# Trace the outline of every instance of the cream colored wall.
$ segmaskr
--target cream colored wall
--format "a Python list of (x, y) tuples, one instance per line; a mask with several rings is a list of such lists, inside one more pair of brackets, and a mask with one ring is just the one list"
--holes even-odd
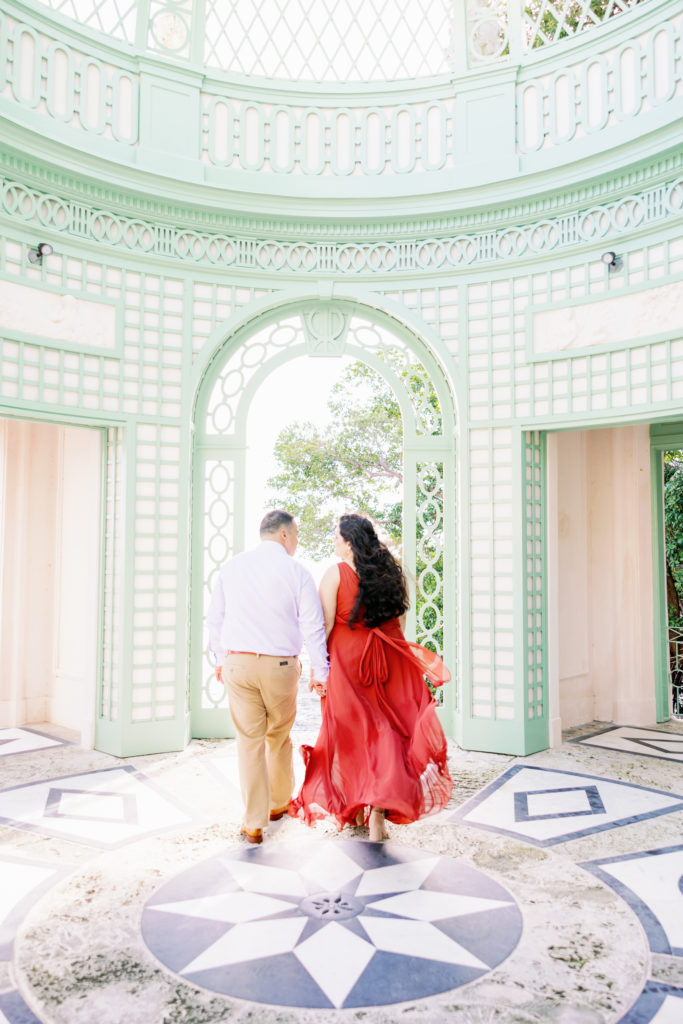
[(3, 669), (0, 681), (0, 720), (4, 726), (45, 721), (53, 658), (53, 603), (56, 512), (54, 497), (56, 482), (56, 452), (57, 434), (51, 426), (19, 421), (4, 421), (3, 426), (4, 471), (3, 563), (2, 580), (2, 625), (0, 659)]
[(94, 742), (98, 623), (100, 516), (100, 436), (98, 431), (74, 427), (60, 427), (59, 431), (55, 576), (54, 583), (54, 668), (48, 706), (48, 721), (79, 731), (82, 745), (92, 747)]
[(624, 724), (650, 724), (656, 720), (653, 636), (653, 589), (649, 426), (640, 425), (556, 434), (549, 437), (549, 617), (553, 630), (550, 658), (551, 742), (560, 742), (562, 729), (596, 720)]
[(0, 649), (0, 727), (49, 722), (75, 731), (85, 745), (91, 746), (94, 738), (94, 712), (97, 658), (98, 560), (100, 524), (100, 435), (96, 430), (17, 421), (0, 421), (0, 490), (3, 514), (0, 523), (1, 564)]

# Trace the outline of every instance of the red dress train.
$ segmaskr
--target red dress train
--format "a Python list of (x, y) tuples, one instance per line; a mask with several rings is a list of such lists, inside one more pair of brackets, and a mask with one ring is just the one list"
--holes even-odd
[(360, 620), (350, 629), (347, 622), (357, 595), (358, 579), (354, 571), (342, 561), (335, 623), (329, 637), (330, 673), (324, 702), (321, 731), (314, 747), (301, 746), (307, 772), (300, 792), (290, 805), (290, 813), (310, 821), (329, 815), (335, 816), (340, 828), (346, 823), (355, 824), (358, 811), (363, 810), (367, 820), (370, 807), (384, 808), (388, 820), (399, 825), (442, 810), (449, 800), (453, 784), (448, 771), (446, 739), (436, 714), (436, 703), (424, 680), (425, 675), (437, 686), (451, 678), (441, 659), (429, 650), (405, 640), (397, 618), (370, 630)]

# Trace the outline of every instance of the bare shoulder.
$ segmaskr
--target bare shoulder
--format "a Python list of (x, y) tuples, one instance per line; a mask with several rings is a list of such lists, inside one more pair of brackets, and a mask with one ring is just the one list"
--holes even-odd
[(326, 637), (329, 636), (334, 624), (340, 583), (340, 570), (338, 564), (334, 564), (325, 571), (319, 585), (319, 595), (323, 611), (325, 621)]
[(339, 564), (335, 564), (328, 567), (325, 571), (321, 579), (319, 586), (319, 592), (321, 595), (326, 594), (335, 594), (339, 588), (340, 582), (340, 573)]

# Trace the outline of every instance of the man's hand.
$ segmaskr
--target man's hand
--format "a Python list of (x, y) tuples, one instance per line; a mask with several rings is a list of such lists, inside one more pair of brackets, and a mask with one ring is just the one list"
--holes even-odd
[(223, 683), (222, 672), (222, 666), (218, 665), (220, 666), (216, 666), (215, 670), (215, 674), (216, 678), (219, 683)]
[(310, 672), (309, 691), (317, 693), (320, 697), (326, 696), (327, 683), (319, 681), (314, 678), (313, 668), (311, 668)]

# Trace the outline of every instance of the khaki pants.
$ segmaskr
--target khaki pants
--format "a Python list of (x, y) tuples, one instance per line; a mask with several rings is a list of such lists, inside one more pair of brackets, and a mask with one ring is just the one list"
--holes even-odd
[(228, 695), (231, 715), (236, 729), (241, 792), (245, 807), (244, 826), (251, 830), (266, 827), (271, 810), (279, 810), (287, 805), (293, 793), (294, 777), (290, 732), (296, 716), (298, 684), (302, 669), (301, 663), (297, 657), (275, 656), (257, 654), (233, 653), (227, 655), (223, 669), (223, 677)]

